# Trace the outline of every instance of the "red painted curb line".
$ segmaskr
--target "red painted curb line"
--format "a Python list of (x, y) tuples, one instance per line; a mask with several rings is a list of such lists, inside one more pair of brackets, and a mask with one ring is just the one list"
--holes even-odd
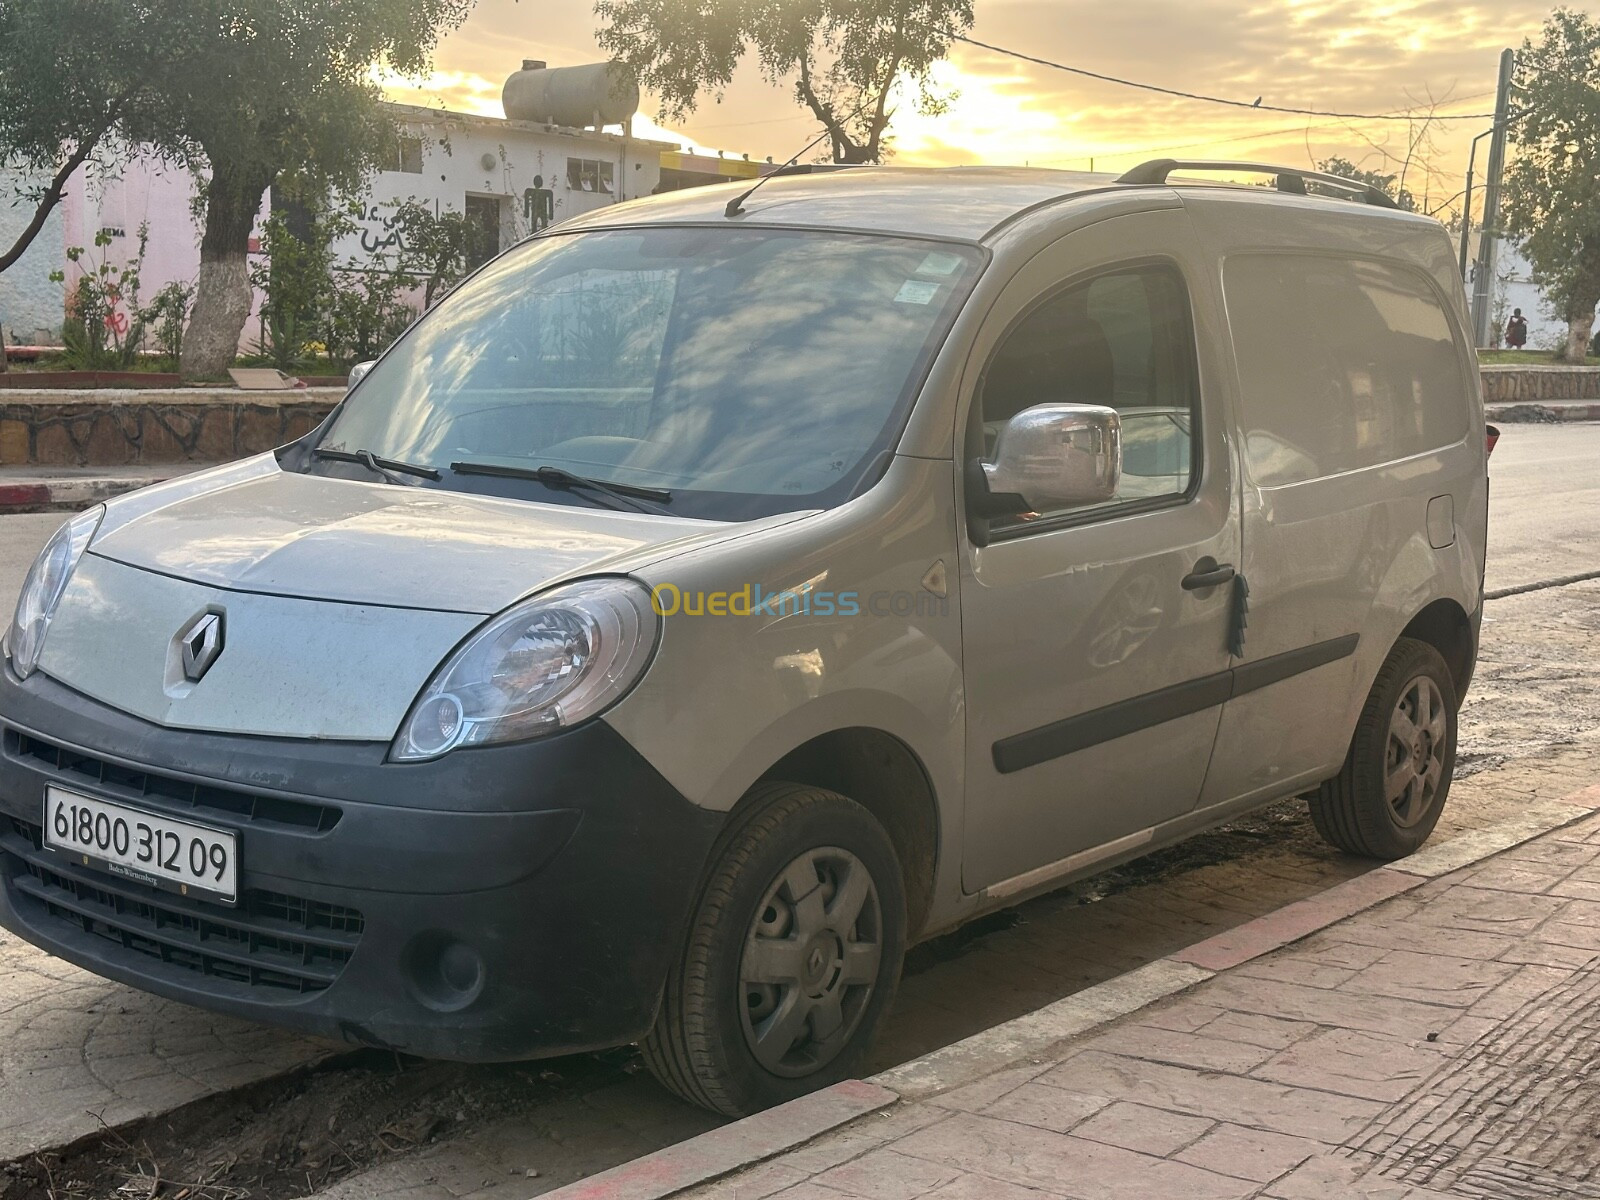
[(791, 1149), (847, 1123), (900, 1101), (897, 1093), (861, 1080), (849, 1080), (743, 1119), (546, 1194), (543, 1200), (660, 1200), (691, 1187), (743, 1169)]
[(109, 476), (92, 477), (61, 478), (26, 484), (0, 484), (0, 515), (59, 509), (78, 509), (165, 481), (172, 476), (130, 477)]
[(12, 484), (0, 486), (0, 510), (10, 507), (30, 507), (51, 503), (51, 491), (47, 484)]

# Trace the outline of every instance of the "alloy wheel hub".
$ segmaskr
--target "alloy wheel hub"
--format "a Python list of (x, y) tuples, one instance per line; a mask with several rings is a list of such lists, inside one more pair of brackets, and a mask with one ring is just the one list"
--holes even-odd
[(1417, 676), (1404, 687), (1390, 721), (1388, 747), (1384, 760), (1384, 791), (1394, 819), (1401, 827), (1411, 827), (1423, 820), (1432, 809), (1443, 782), (1445, 754), (1448, 742), (1447, 716), (1442, 695), (1433, 680), (1426, 676)]

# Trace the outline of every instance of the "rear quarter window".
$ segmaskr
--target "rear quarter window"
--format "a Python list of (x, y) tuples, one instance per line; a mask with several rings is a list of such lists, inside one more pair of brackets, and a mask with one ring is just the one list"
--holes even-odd
[(1379, 465), (1456, 443), (1467, 434), (1469, 392), (1462, 373), (1455, 336), (1438, 295), (1422, 274), (1396, 264), (1310, 255), (1266, 253), (1231, 256), (1224, 265), (1225, 298), (1238, 366), (1245, 453), (1251, 476), (1261, 486), (1278, 486)]

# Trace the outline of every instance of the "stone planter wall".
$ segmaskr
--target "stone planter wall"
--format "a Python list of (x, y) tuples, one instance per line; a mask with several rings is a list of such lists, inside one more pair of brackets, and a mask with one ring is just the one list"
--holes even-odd
[(57, 391), (0, 391), (0, 465), (109, 466), (225, 461), (265, 451), (297, 438), (316, 426), (344, 394), (341, 389), (310, 389), (284, 393), (250, 393), (231, 388), (99, 392), (86, 395), (65, 395)]
[(1533, 403), (1549, 401), (1600, 400), (1600, 367), (1532, 366), (1500, 365), (1482, 365), (1483, 395), (1486, 404)]

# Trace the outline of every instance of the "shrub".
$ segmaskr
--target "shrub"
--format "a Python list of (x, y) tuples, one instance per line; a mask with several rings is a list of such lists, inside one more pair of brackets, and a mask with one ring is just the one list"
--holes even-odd
[[(104, 253), (113, 238), (104, 229), (94, 236), (94, 250), (102, 252), (97, 256), (81, 247), (69, 247), (65, 254), (76, 273), (67, 296), (62, 330), (63, 360), (70, 370), (129, 370), (135, 365), (144, 334), (144, 314), (139, 305), (139, 281), (148, 241), (148, 226), (139, 227), (137, 255), (125, 264), (114, 265)], [(68, 272), (60, 269), (49, 274), (52, 282), (67, 283)]]

